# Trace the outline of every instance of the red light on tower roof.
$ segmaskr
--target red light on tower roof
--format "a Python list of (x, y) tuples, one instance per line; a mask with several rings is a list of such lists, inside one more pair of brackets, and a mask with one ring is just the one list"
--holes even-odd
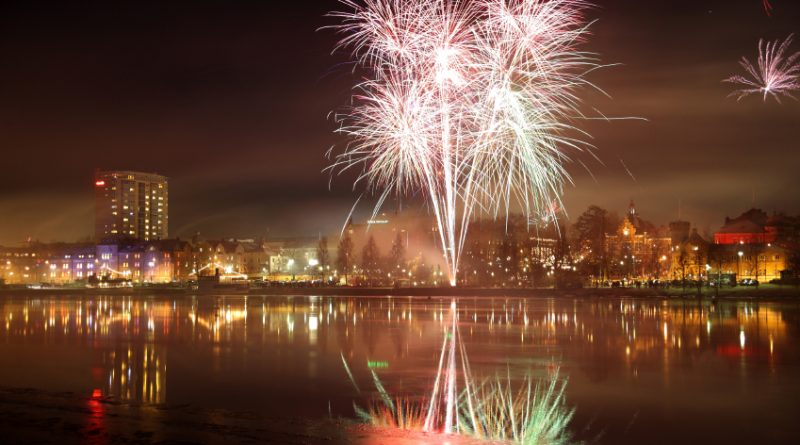
[(95, 182), (95, 185), (99, 187), (105, 185), (105, 181), (101, 180), (99, 180)]

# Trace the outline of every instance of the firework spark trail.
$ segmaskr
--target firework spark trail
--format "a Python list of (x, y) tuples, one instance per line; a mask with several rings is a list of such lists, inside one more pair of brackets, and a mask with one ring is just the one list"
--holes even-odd
[(426, 416), (424, 423), (423, 430), (429, 432), (434, 431), (438, 414), (440, 384), (444, 366), (444, 358), (446, 354), (448, 339), (447, 331), (445, 328), (444, 338), (437, 370), (437, 375), (430, 398)]
[[(472, 379), (467, 356), (458, 328), (458, 314), (456, 302), (454, 299), (450, 304), (449, 321), (444, 330), (444, 341), (441, 350), (437, 374), (430, 397), (424, 424), (423, 430), (427, 432), (441, 431), (447, 434), (456, 433), (459, 426), (458, 407), (460, 396), (457, 388), (459, 374), (463, 380), (464, 391), (467, 396), (468, 411), (472, 414), (471, 419), (474, 425), (477, 421), (474, 414), (473, 400), (469, 398), (472, 394), (475, 384)], [(462, 367), (461, 372), (458, 371), (459, 356)]]
[(451, 311), (452, 325), (450, 335), (449, 357), (448, 361), (447, 378), (446, 408), (444, 434), (452, 434), (457, 423), (456, 414), (456, 396), (457, 373), (456, 364), (457, 319), (456, 304), (454, 300), (451, 304)]
[(765, 11), (768, 16), (770, 16), (772, 15), (773, 7), (770, 2), (770, 0), (763, 0), (763, 6)]
[(800, 89), (800, 51), (787, 56), (786, 54), (793, 40), (793, 35), (789, 35), (782, 43), (778, 40), (771, 42), (759, 41), (759, 54), (756, 66), (744, 56), (739, 63), (749, 76), (737, 75), (729, 77), (725, 82), (736, 84), (742, 88), (731, 93), (730, 97), (736, 97), (738, 101), (752, 94), (762, 95), (765, 102), (770, 95), (780, 104), (780, 96), (794, 98), (792, 93)]
[(339, 0), (349, 11), (330, 13), (342, 23), (333, 27), (344, 35), (338, 47), (349, 49), (367, 78), (357, 85), (351, 106), (336, 117), (340, 131), (352, 141), (329, 168), (338, 172), (362, 167), (356, 183), (364, 182), (380, 196), (374, 214), (390, 194), (406, 195), (422, 190), (435, 217), (439, 238), (450, 280), (454, 284), (470, 221), (476, 211), (497, 217), (519, 208), (526, 216), (547, 214), (553, 201), (559, 201), (564, 183), (571, 180), (563, 164), (569, 161), (567, 150), (590, 148), (581, 139), (586, 136), (569, 123), (582, 118), (577, 91), (584, 87), (594, 87), (584, 76), (600, 66), (592, 55), (578, 49), (588, 33), (584, 13), (591, 5), (585, 0)]

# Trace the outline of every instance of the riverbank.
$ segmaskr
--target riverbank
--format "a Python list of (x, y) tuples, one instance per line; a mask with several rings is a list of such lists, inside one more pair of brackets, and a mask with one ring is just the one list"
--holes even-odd
[(729, 287), (718, 289), (705, 287), (699, 290), (693, 287), (645, 288), (589, 288), (564, 290), (548, 288), (502, 288), (444, 287), (429, 288), (351, 287), (303, 287), (281, 286), (245, 289), (228, 289), (224, 288), (201, 291), (170, 287), (103, 288), (105, 289), (84, 288), (0, 289), (0, 298), (4, 296), (35, 296), (39, 295), (74, 296), (92, 295), (103, 296), (150, 295), (166, 296), (239, 295), (264, 296), (352, 296), (375, 297), (471, 297), (562, 298), (613, 298), (628, 297), (643, 298), (647, 297), (660, 298), (747, 299), (772, 300), (800, 299), (800, 287), (767, 284), (759, 287)]

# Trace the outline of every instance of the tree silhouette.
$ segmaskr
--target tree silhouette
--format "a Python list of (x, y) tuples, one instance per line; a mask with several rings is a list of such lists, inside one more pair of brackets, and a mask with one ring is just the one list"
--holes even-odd
[(320, 273), (324, 276), (326, 271), (330, 265), (330, 257), (328, 247), (328, 241), (327, 237), (323, 237), (318, 241), (317, 252), (317, 258), (319, 265), (320, 269)]
[(400, 269), (404, 268), (405, 258), (406, 252), (402, 236), (400, 232), (398, 232), (392, 244), (389, 256), (389, 269), (392, 270)]
[(348, 277), (352, 267), (352, 259), (353, 243), (349, 233), (345, 233), (343, 237), (340, 240), (338, 248), (337, 262), (336, 265), (338, 270), (345, 278), (345, 284), (348, 284)]
[(361, 265), (362, 269), (369, 280), (372, 280), (380, 276), (381, 271), (380, 264), (380, 253), (373, 236), (370, 236), (362, 251), (362, 260)]

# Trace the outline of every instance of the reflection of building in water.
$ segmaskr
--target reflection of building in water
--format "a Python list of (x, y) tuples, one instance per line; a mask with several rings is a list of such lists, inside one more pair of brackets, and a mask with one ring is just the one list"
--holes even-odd
[[(259, 367), (269, 377), (289, 377), (298, 372), (314, 378), (341, 366), (340, 354), (353, 364), (386, 363), (396, 375), (419, 372), (435, 361), (448, 318), (450, 299), (275, 297), (247, 296), (160, 301), (146, 298), (11, 299), (0, 301), (0, 345), (24, 344), (31, 352), (43, 344), (41, 363), (53, 362), (48, 345), (61, 345), (90, 354), (76, 354), (76, 362), (91, 356), (81, 376), (91, 375), (93, 386), (109, 396), (136, 404), (166, 403), (167, 348), (191, 348), (200, 355), (197, 364), (208, 367), (208, 372), (234, 374), (248, 367)], [(495, 359), (521, 358), (527, 364), (586, 357), (586, 372), (601, 379), (616, 367), (628, 370), (632, 375), (641, 370), (687, 364), (699, 357), (776, 364), (795, 346), (780, 305), (722, 302), (715, 304), (664, 300), (467, 298), (458, 300), (459, 328), (470, 354), (481, 359), (481, 368), (492, 368)], [(255, 354), (260, 360), (230, 360)]]
[(188, 319), (192, 322), (192, 326), (195, 330), (199, 327), (202, 333), (208, 334), (208, 338), (213, 342), (217, 343), (224, 340), (229, 341), (235, 325), (241, 322), (242, 326), (246, 329), (247, 317), (248, 312), (246, 299), (241, 307), (229, 304), (222, 304), (214, 307), (212, 311), (206, 313), (199, 311), (197, 307), (193, 305), (188, 315)]
[(145, 404), (158, 404), (166, 402), (166, 379), (167, 365), (165, 351), (159, 351), (157, 345), (151, 343), (111, 351), (105, 354), (104, 359), (105, 365), (111, 368), (108, 372), (107, 390), (106, 394), (122, 401), (127, 401)]
[[(24, 341), (26, 345), (55, 343), (68, 345), (87, 344), (97, 353), (90, 366), (89, 372), (100, 395), (143, 404), (164, 403), (166, 391), (166, 352), (160, 345), (163, 338), (168, 338), (175, 329), (173, 313), (176, 309), (172, 302), (155, 303), (144, 301), (135, 301), (131, 298), (115, 298), (100, 297), (75, 300), (67, 299), (30, 299), (22, 303), (12, 302), (2, 304), (2, 317), (5, 329), (0, 332), (0, 338), (5, 342)], [(116, 338), (123, 338), (128, 346), (124, 349), (118, 348)]]

